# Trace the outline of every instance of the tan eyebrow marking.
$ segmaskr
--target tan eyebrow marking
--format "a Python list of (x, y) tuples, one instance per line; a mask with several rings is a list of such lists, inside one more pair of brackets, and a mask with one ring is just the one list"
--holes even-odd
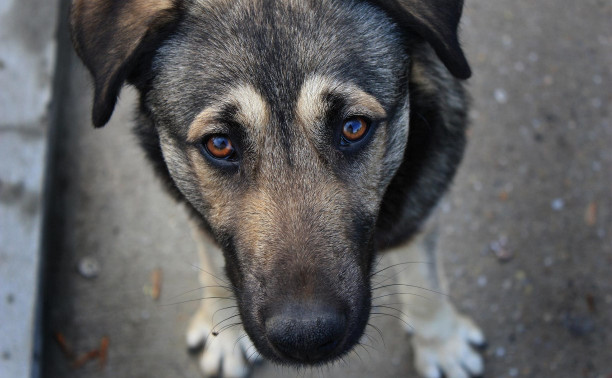
[(349, 100), (349, 107), (363, 110), (366, 114), (376, 118), (386, 118), (386, 112), (380, 103), (371, 95), (367, 93), (354, 84), (340, 82), (321, 75), (315, 75), (306, 79), (303, 84), (298, 98), (296, 110), (296, 117), (303, 124), (310, 124), (324, 116), (329, 106), (324, 97), (326, 93), (338, 94)]
[(189, 127), (187, 138), (188, 142), (195, 142), (199, 140), (211, 124), (218, 121), (224, 108), (228, 105), (236, 107), (235, 121), (247, 127), (262, 129), (269, 123), (270, 117), (270, 110), (268, 104), (264, 99), (251, 85), (244, 84), (231, 89), (219, 103), (209, 106), (197, 115)]

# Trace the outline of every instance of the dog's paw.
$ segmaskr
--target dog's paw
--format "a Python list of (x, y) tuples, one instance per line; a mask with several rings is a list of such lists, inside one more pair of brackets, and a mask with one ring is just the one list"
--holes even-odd
[(208, 311), (201, 309), (192, 318), (187, 334), (187, 346), (193, 350), (203, 345), (204, 347), (199, 363), (202, 371), (206, 377), (217, 376), (228, 378), (239, 378), (247, 376), (250, 370), (250, 364), (262, 359), (240, 325), (232, 326), (231, 319), (218, 325), (213, 329)]
[(485, 344), (484, 334), (469, 318), (456, 314), (456, 323), (452, 331), (443, 337), (427, 339), (416, 335), (412, 340), (415, 356), (415, 366), (420, 375), (426, 378), (440, 378), (444, 376), (448, 378), (467, 378), (471, 376), (478, 376), (483, 373), (484, 367), (482, 356), (474, 350), (474, 346), (481, 346)]

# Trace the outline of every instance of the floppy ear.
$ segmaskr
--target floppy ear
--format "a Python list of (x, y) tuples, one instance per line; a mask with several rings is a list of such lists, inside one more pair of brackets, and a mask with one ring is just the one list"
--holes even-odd
[(443, 63), (454, 76), (461, 79), (468, 79), (471, 75), (471, 70), (458, 41), (457, 30), (463, 7), (463, 0), (371, 0), (371, 2), (386, 10), (388, 14), (398, 22), (401, 27), (408, 29), (422, 37), (432, 46)]
[(119, 92), (124, 82), (133, 71), (142, 55), (156, 46), (161, 38), (163, 29), (178, 19), (179, 13), (179, 0), (74, 0), (71, 9), (71, 33), (75, 50), (93, 76), (95, 89), (92, 120), (95, 127), (102, 127), (107, 123), (114, 109)]

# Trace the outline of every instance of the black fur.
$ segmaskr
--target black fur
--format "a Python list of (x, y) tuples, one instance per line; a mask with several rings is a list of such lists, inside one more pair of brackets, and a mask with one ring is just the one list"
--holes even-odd
[[(347, 353), (363, 333), (370, 311), (370, 271), (375, 252), (409, 241), (447, 188), (460, 161), (465, 142), (467, 100), (459, 78), (469, 77), (469, 67), (458, 44), (456, 31), (462, 5), (462, 0), (348, 1), (333, 0), (290, 2), (271, 0), (210, 3), (207, 8), (196, 0), (175, 2), (173, 7), (151, 14), (148, 28), (136, 28), (139, 42), (135, 49), (112, 27), (104, 30), (104, 17), (122, 17), (117, 1), (95, 0), (91, 4), (109, 4), (92, 29), (78, 12), (73, 12), (73, 33), (78, 52), (95, 78), (94, 126), (102, 126), (111, 115), (119, 89), (125, 79), (140, 91), (136, 132), (144, 150), (173, 197), (186, 203), (191, 213), (221, 246), (245, 330), (263, 355), (280, 363), (322, 363)], [(335, 147), (337, 118), (327, 113), (324, 122), (311, 121), (305, 137), (295, 109), (305, 81), (315, 75), (357, 88), (374, 99), (387, 115), (369, 131), (368, 138), (353, 154)], [(233, 121), (237, 109), (228, 112), (226, 104), (218, 121), (244, 156), (235, 172), (223, 171), (209, 161), (193, 161), (193, 152), (199, 141), (188, 141), (191, 124), (202, 111), (220, 102), (223, 94), (239, 85), (248, 85), (271, 106), (264, 137)], [(347, 331), (332, 352), (314, 357), (292, 358), (276, 350), (267, 337), (265, 319), (287, 303), (309, 303), (315, 299), (316, 305), (337, 308)], [(345, 99), (335, 100), (331, 113), (342, 114), (348, 106)], [(254, 247), (250, 239), (262, 235), (266, 238)], [(253, 202), (266, 203), (263, 213)], [(409, 134), (407, 118), (410, 103)]]

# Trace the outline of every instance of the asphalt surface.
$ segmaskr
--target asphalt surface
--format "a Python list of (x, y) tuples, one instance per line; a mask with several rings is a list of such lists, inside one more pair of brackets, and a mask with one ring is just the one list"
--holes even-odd
[[(612, 50), (612, 3), (604, 0), (516, 0), (468, 0), (462, 24), (462, 40), (475, 75), (468, 83), (473, 98), (472, 123), (466, 157), (450, 193), (443, 203), (441, 241), (453, 300), (462, 311), (471, 315), (487, 333), (486, 377), (581, 377), (608, 378), (612, 376), (612, 122), (610, 117)], [(62, 49), (59, 68), (64, 74), (54, 162), (53, 220), (48, 234), (43, 369), (44, 377), (198, 377), (197, 358), (187, 353), (183, 334), (198, 302), (165, 305), (198, 297), (173, 297), (198, 287), (196, 253), (183, 209), (165, 196), (130, 131), (135, 92), (126, 90), (109, 125), (98, 131), (90, 126), (91, 85), (86, 73), (70, 50)], [(384, 317), (373, 321), (382, 329), (383, 339), (375, 332), (369, 345), (333, 367), (298, 371), (263, 363), (255, 368), (253, 376), (387, 377), (414, 376), (409, 340), (396, 320)], [(103, 369), (94, 361), (75, 368), (55, 341), (57, 331), (63, 335), (76, 355), (98, 348), (103, 337), (110, 339), (108, 359)], [(157, 302), (151, 298), (151, 273), (159, 267), (163, 272), (161, 297)]]

